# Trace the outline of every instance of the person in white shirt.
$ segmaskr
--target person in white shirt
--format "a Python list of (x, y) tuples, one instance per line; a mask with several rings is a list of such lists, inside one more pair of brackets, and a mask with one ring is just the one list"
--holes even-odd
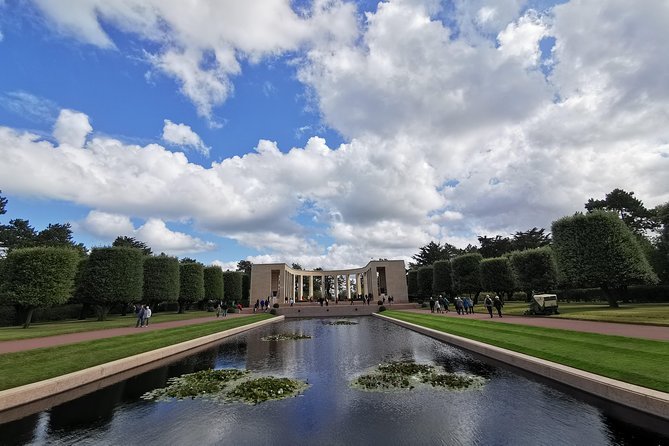
[(148, 326), (149, 324), (149, 320), (152, 314), (152, 311), (148, 305), (147, 304), (145, 311), (144, 317), (143, 326)]

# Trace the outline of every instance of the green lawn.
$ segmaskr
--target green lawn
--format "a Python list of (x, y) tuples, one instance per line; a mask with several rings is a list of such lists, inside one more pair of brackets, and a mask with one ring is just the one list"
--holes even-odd
[[(30, 328), (26, 329), (17, 326), (9, 327), (0, 327), (0, 341), (24, 339), (98, 330), (114, 328), (131, 327), (135, 325), (136, 321), (136, 315), (119, 316), (109, 316), (107, 321), (98, 321), (94, 318), (83, 320), (72, 320), (31, 324)], [(156, 323), (207, 317), (213, 317), (214, 313), (203, 311), (193, 311), (182, 314), (174, 313), (154, 313), (151, 318), (151, 325)]]
[(510, 324), (493, 323), (477, 320), (468, 320), (464, 318), (447, 318), (430, 314), (421, 314), (397, 311), (385, 311), (384, 315), (426, 327), (493, 345), (626, 382), (669, 393), (669, 342), (604, 335)]
[(109, 338), (61, 346), (38, 349), (0, 355), (0, 390), (11, 388), (66, 374), (122, 358), (149, 351), (270, 318), (270, 314), (259, 314), (241, 318), (220, 319), (207, 323)]
[[(669, 326), (669, 304), (620, 304), (620, 308), (611, 308), (605, 303), (559, 303), (559, 310), (561, 314), (549, 316), (553, 318), (559, 318), (613, 322), (650, 325)], [(523, 313), (528, 307), (528, 303), (508, 302), (504, 307), (504, 313), (511, 315), (523, 315)]]

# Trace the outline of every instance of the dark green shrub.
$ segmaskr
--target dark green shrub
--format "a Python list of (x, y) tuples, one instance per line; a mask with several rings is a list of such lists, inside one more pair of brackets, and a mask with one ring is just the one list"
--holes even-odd
[(161, 256), (146, 257), (144, 263), (143, 296), (143, 300), (151, 304), (151, 308), (157, 308), (159, 303), (164, 302), (177, 302), (179, 296), (180, 286), (180, 273), (179, 262), (177, 257)]
[(507, 257), (499, 257), (493, 258), (483, 259), (480, 264), (481, 284), (483, 289), (491, 291), (500, 296), (506, 295), (511, 296), (515, 287), (514, 273), (511, 267), (511, 263)]
[(74, 281), (80, 256), (76, 250), (70, 248), (56, 247), (38, 247), (12, 250), (7, 256), (3, 274), (4, 280), (0, 294), (0, 299), (7, 303), (18, 305), (27, 310), (24, 328), (29, 328), (32, 318), (33, 312), (36, 308), (53, 306), (67, 302), (72, 295), (74, 288)]
[(518, 288), (524, 291), (528, 300), (531, 299), (532, 293), (535, 291), (545, 292), (550, 290), (557, 284), (558, 278), (558, 274), (557, 267), (552, 250), (549, 246), (538, 248), (521, 251), (515, 251), (510, 254), (509, 258), (517, 283)]
[(277, 310), (274, 308), (272, 308), (269, 312), (270, 314), (275, 315), (277, 314)]
[(250, 274), (243, 274), (242, 277), (242, 286), (241, 301), (243, 305), (248, 306), (250, 301)]
[(423, 266), (418, 269), (417, 279), (418, 283), (418, 292), (421, 297), (425, 298), (429, 298), (433, 293), (432, 287), (433, 283), (433, 266)]
[(417, 297), (419, 293), (418, 284), (418, 270), (410, 270), (407, 274), (407, 278), (408, 296), (413, 298)]
[(384, 306), (382, 304), (379, 308), (378, 312), (383, 312), (387, 310), (388, 309)]
[(98, 320), (104, 320), (111, 306), (115, 304), (127, 304), (141, 301), (143, 289), (143, 262), (145, 257), (141, 249), (122, 247), (112, 247), (110, 248), (94, 248), (91, 253), (85, 265), (81, 275), (82, 279), (78, 291), (86, 301), (94, 305), (98, 315)]
[(218, 266), (209, 266), (204, 268), (204, 298), (207, 300), (216, 302), (224, 300), (224, 282), (222, 269)]
[(223, 273), (224, 281), (224, 290), (225, 300), (229, 302), (241, 303), (244, 305), (242, 301), (242, 289), (243, 273), (234, 271), (226, 271)]
[(198, 263), (180, 263), (180, 290), (178, 302), (179, 302), (179, 313), (184, 313), (187, 305), (193, 302), (201, 301), (204, 297), (204, 268), (202, 264)]
[(453, 288), (456, 293), (476, 293), (474, 300), (477, 304), (478, 293), (481, 291), (480, 268), (480, 263), (482, 259), (482, 255), (474, 253), (475, 254), (466, 254), (453, 258), (451, 263), (453, 280)]
[(438, 260), (433, 265), (433, 294), (441, 294), (452, 295), (453, 291), (452, 274), (451, 262), (448, 260)]

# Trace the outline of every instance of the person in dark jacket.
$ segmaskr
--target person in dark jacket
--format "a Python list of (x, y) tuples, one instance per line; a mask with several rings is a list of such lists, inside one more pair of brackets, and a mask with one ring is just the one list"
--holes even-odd
[(503, 303), (499, 297), (500, 296), (495, 295), (493, 301), (494, 306), (496, 309), (500, 318), (502, 317), (502, 312), (501, 310), (503, 306)]

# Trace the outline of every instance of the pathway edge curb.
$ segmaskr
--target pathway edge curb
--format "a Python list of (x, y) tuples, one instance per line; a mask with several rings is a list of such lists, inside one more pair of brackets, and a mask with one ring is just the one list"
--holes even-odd
[(284, 316), (275, 316), (275, 317), (186, 341), (102, 364), (60, 376), (13, 388), (0, 391), (0, 412), (8, 410), (59, 394), (150, 363), (208, 344), (212, 343), (230, 336), (268, 324), (284, 321)]
[(527, 371), (624, 406), (664, 419), (669, 421), (669, 393), (654, 390), (584, 371), (578, 369), (469, 339), (443, 332), (379, 314), (374, 314), (374, 316), (428, 336)]

